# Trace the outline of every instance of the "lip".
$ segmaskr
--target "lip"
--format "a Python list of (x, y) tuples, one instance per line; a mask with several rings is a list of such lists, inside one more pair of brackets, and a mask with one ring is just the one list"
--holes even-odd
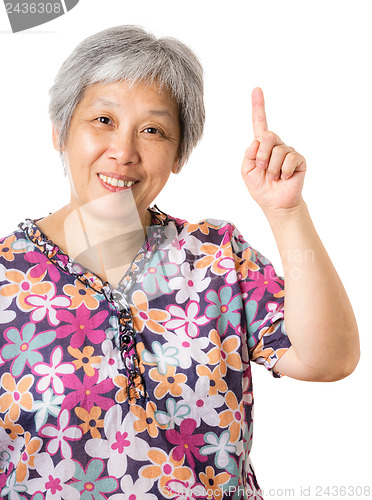
[[(117, 186), (113, 186), (104, 182), (99, 176), (97, 173), (97, 177), (103, 187), (108, 190), (112, 192), (116, 192), (125, 190), (129, 190), (133, 188), (135, 186), (134, 185), (130, 187), (126, 186), (121, 187)], [(129, 181), (133, 181), (136, 182), (135, 180), (130, 178), (119, 176), (114, 176), (116, 177), (115, 178)], [(102, 175), (106, 175), (110, 177), (114, 177), (113, 175), (108, 175), (104, 173), (102, 173)]]
[(97, 175), (100, 174), (108, 177), (115, 178), (119, 180), (130, 181), (135, 182), (138, 180), (128, 176), (122, 175), (112, 172), (98, 172)]

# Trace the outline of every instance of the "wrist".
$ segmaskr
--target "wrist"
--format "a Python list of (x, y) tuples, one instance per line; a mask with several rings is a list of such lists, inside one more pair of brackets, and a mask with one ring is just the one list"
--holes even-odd
[(309, 215), (308, 209), (306, 204), (302, 197), (301, 198), (298, 203), (292, 207), (286, 208), (264, 209), (263, 212), (271, 227), (285, 225), (292, 222), (300, 219), (304, 217), (304, 216), (308, 217)]

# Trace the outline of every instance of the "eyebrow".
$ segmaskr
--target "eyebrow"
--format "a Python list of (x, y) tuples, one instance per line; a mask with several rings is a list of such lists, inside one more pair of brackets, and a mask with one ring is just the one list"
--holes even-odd
[(163, 116), (165, 115), (173, 119), (173, 117), (169, 111), (165, 110), (149, 110), (149, 112), (147, 113), (151, 114)]
[[(107, 106), (111, 106), (116, 108), (120, 107), (120, 105), (114, 101), (107, 99), (103, 97), (97, 97), (97, 98), (93, 103), (94, 106), (97, 103), (102, 104)], [(160, 116), (166, 116), (173, 120), (174, 118), (170, 112), (168, 110), (164, 109), (153, 109), (148, 111), (148, 115), (149, 114)]]
[(119, 107), (119, 104), (113, 101), (109, 100), (105, 98), (100, 97), (96, 97), (98, 98), (91, 104), (95, 105), (98, 101), (98, 103), (103, 104), (108, 106)]

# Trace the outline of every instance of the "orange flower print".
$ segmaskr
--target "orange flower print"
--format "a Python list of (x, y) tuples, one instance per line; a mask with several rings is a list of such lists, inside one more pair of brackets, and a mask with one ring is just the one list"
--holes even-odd
[(144, 362), (142, 355), (143, 351), (145, 350), (145, 346), (143, 342), (139, 342), (136, 344), (136, 348), (140, 361), (141, 369), (142, 367), (144, 372), (144, 365), (156, 366), (157, 364), (157, 362), (156, 361), (152, 362), (148, 361)]
[(115, 397), (115, 401), (120, 404), (126, 401), (127, 400), (128, 392), (128, 380), (126, 376), (122, 375), (119, 375), (115, 377), (113, 381), (116, 386), (120, 388), (119, 389), (116, 393)]
[(192, 475), (192, 471), (187, 467), (183, 467), (184, 457), (178, 461), (174, 460), (172, 456), (168, 457), (164, 451), (153, 447), (147, 454), (153, 465), (145, 466), (141, 472), (142, 477), (153, 480), (159, 480), (158, 488), (163, 495), (172, 499), (174, 496), (166, 486), (167, 482), (173, 479), (181, 481), (188, 481)]
[(142, 432), (146, 429), (150, 436), (154, 438), (158, 436), (158, 426), (153, 413), (157, 410), (156, 404), (150, 401), (146, 406), (146, 411), (141, 406), (137, 405), (130, 405), (131, 412), (139, 419), (134, 423), (134, 429), (138, 432)]
[(200, 247), (200, 250), (205, 256), (196, 262), (196, 268), (201, 269), (211, 266), (212, 271), (217, 275), (221, 275), (225, 274), (229, 270), (225, 268), (227, 267), (219, 266), (219, 264), (223, 258), (233, 258), (232, 250), (229, 242), (218, 246), (214, 244), (205, 244)]
[(135, 330), (142, 332), (145, 327), (154, 333), (162, 333), (166, 331), (165, 327), (158, 323), (169, 319), (170, 317), (168, 312), (158, 309), (150, 309), (146, 295), (141, 290), (137, 290), (132, 296), (133, 305), (130, 306)]
[(3, 286), (0, 291), (0, 295), (7, 297), (12, 297), (17, 296), (17, 306), (23, 311), (29, 311), (35, 307), (25, 302), (25, 298), (32, 294), (41, 295), (47, 295), (52, 288), (52, 283), (48, 282), (40, 282), (45, 274), (45, 273), (38, 277), (33, 278), (30, 273), (32, 269), (31, 267), (26, 274), (18, 270), (9, 270), (4, 273), (6, 278), (9, 282), (9, 284)]
[(207, 466), (204, 473), (199, 473), (199, 477), (205, 488), (207, 492), (207, 498), (210, 499), (219, 500), (223, 498), (224, 491), (219, 487), (223, 485), (230, 479), (230, 475), (226, 472), (223, 472), (216, 475), (214, 470), (212, 466)]
[(167, 365), (167, 372), (163, 375), (158, 372), (157, 368), (152, 368), (149, 373), (152, 380), (160, 382), (155, 389), (154, 393), (156, 398), (160, 399), (165, 396), (169, 392), (173, 396), (180, 396), (182, 393), (182, 389), (180, 385), (186, 382), (187, 378), (186, 374), (175, 374), (176, 367)]
[(218, 392), (226, 392), (227, 388), (227, 384), (221, 377), (220, 370), (218, 366), (212, 371), (206, 366), (202, 365), (198, 365), (196, 370), (199, 377), (208, 376), (210, 388), (209, 389), (209, 394), (210, 396), (218, 394)]
[(97, 406), (93, 406), (89, 412), (81, 407), (76, 407), (75, 410), (76, 415), (84, 422), (80, 426), (84, 434), (90, 431), (91, 437), (94, 438), (102, 438), (100, 433), (99, 428), (103, 428), (104, 420), (99, 418), (101, 415), (102, 409)]
[(6, 414), (4, 419), (3, 421), (0, 417), (0, 427), (3, 427), (6, 432), (10, 438), (10, 439), (15, 440), (18, 436), (23, 434), (24, 430), (22, 426), (18, 424), (12, 422), (9, 417), (9, 414)]
[(274, 331), (275, 331), (275, 324), (261, 330), (262, 336), (256, 347), (251, 350), (251, 359), (260, 364), (264, 364), (268, 368), (273, 366), (288, 349), (289, 348), (279, 348), (276, 350), (270, 347), (264, 347), (265, 334), (268, 335)]
[(98, 300), (94, 296), (96, 292), (91, 289), (86, 287), (80, 280), (76, 279), (73, 285), (68, 284), (63, 287), (63, 292), (71, 298), (71, 304), (68, 309), (77, 309), (83, 302), (87, 308), (91, 310), (97, 309), (99, 304)]
[(251, 260), (252, 254), (252, 250), (249, 246), (247, 249), (242, 252), (242, 258), (239, 258), (234, 252), (234, 258), (237, 270), (238, 277), (242, 280), (246, 279), (248, 275), (248, 271), (255, 271), (259, 270), (259, 266)]
[(243, 401), (238, 403), (236, 396), (232, 391), (228, 391), (225, 398), (226, 403), (229, 409), (224, 411), (220, 413), (220, 427), (229, 427), (230, 433), (230, 441), (235, 442), (239, 438), (240, 432), (244, 419)]
[(185, 228), (187, 228), (187, 232), (190, 233), (195, 232), (198, 230), (202, 233), (206, 235), (209, 235), (209, 230), (210, 228), (214, 229), (218, 229), (220, 227), (212, 224), (206, 220), (201, 221), (201, 222), (194, 224), (189, 223), (185, 225)]
[(94, 350), (94, 346), (85, 346), (82, 352), (78, 349), (68, 346), (68, 352), (75, 358), (77, 358), (73, 362), (77, 370), (82, 367), (83, 367), (85, 374), (91, 377), (95, 374), (95, 368), (93, 368), (92, 364), (98, 364), (102, 361), (100, 356), (93, 356)]
[(21, 457), (16, 469), (16, 478), (17, 482), (22, 482), (26, 477), (27, 471), (29, 468), (34, 469), (34, 461), (36, 453), (38, 452), (42, 445), (42, 439), (35, 437), (31, 439), (31, 435), (28, 431), (25, 434), (25, 449), (21, 455)]
[(212, 348), (208, 353), (209, 363), (213, 365), (218, 363), (219, 365), (220, 372), (222, 376), (226, 375), (227, 367), (228, 367), (236, 371), (242, 371), (242, 362), (240, 354), (236, 352), (240, 344), (240, 338), (237, 336), (231, 336), (227, 338), (221, 343), (221, 339), (217, 331), (215, 329), (210, 331), (209, 339), (216, 347)]
[[(128, 378), (124, 375), (120, 374), (113, 379), (114, 384), (120, 389), (116, 393), (115, 397), (115, 401), (120, 404), (126, 401), (128, 397)], [(141, 382), (141, 378), (138, 374), (134, 380), (135, 387), (131, 387), (129, 390), (130, 394), (129, 395), (131, 400), (140, 398), (140, 394), (143, 393), (143, 387)], [(144, 373), (144, 369), (143, 365), (140, 365), (139, 368), (140, 373)]]
[(5, 372), (1, 378), (1, 386), (7, 391), (0, 398), (0, 412), (4, 413), (9, 409), (9, 417), (12, 422), (16, 422), (19, 417), (21, 408), (27, 411), (31, 410), (33, 403), (33, 398), (32, 394), (28, 392), (34, 380), (33, 375), (25, 375), (19, 380), (17, 384), (11, 374)]
[(0, 259), (2, 258), (8, 262), (12, 262), (14, 259), (14, 253), (20, 253), (18, 252), (14, 252), (11, 247), (11, 245), (15, 240), (16, 242), (16, 235), (12, 235), (7, 238), (1, 243), (0, 244)]

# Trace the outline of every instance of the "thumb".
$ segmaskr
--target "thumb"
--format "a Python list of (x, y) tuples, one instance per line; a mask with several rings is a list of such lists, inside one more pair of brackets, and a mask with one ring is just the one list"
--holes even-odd
[(256, 157), (258, 149), (260, 145), (260, 143), (256, 138), (249, 147), (245, 152), (245, 153), (242, 165), (242, 175), (244, 176), (246, 175), (252, 170), (256, 167)]

